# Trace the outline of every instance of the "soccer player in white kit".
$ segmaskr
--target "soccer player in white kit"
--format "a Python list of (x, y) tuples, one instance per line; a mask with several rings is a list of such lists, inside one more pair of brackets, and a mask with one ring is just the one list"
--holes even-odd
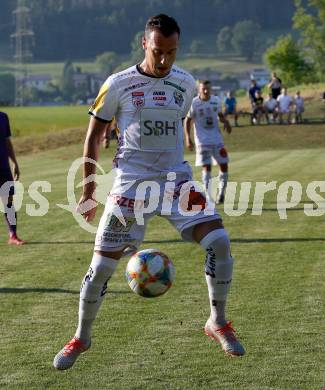
[[(92, 325), (105, 295), (108, 282), (117, 267), (118, 261), (126, 251), (136, 251), (143, 240), (147, 221), (156, 214), (166, 217), (181, 234), (184, 240), (194, 241), (200, 244), (206, 252), (205, 270), (210, 302), (210, 316), (205, 326), (205, 333), (220, 343), (225, 352), (234, 356), (242, 356), (245, 350), (235, 336), (231, 323), (226, 321), (225, 312), (226, 300), (232, 277), (233, 260), (231, 256), (229, 238), (219, 215), (214, 210), (207, 216), (204, 209), (205, 200), (202, 194), (194, 191), (194, 199), (199, 207), (197, 214), (187, 213), (191, 197), (188, 192), (186, 204), (181, 199), (182, 186), (192, 180), (191, 168), (183, 159), (183, 129), (182, 122), (190, 107), (195, 91), (195, 81), (191, 75), (174, 65), (179, 40), (180, 30), (175, 20), (167, 15), (161, 14), (150, 18), (147, 22), (142, 44), (146, 56), (141, 63), (109, 77), (102, 87), (96, 100), (90, 111), (91, 117), (84, 147), (84, 179), (95, 174), (95, 164), (89, 163), (89, 159), (97, 161), (100, 144), (107, 124), (115, 117), (119, 130), (119, 146), (115, 160), (117, 175), (98, 228), (93, 255), (89, 270), (82, 281), (80, 293), (78, 326), (74, 336), (55, 357), (53, 363), (54, 367), (61, 370), (70, 368), (81, 353), (90, 348)], [(148, 179), (151, 184), (150, 196), (158, 199), (159, 203), (156, 209), (143, 215), (143, 223), (136, 218), (136, 198), (139, 188), (146, 188)], [(92, 221), (96, 212), (96, 206), (89, 210), (84, 206), (95, 199), (95, 182), (85, 181), (82, 197), (79, 202), (79, 209), (87, 221)], [(164, 203), (166, 187), (172, 183), (173, 192), (169, 209)], [(140, 191), (141, 195), (145, 194), (143, 204), (145, 209), (151, 200), (146, 191)], [(122, 215), (123, 224), (120, 220), (119, 211)], [(193, 196), (192, 185), (189, 191)]]
[(213, 197), (209, 192), (209, 183), (211, 179), (211, 168), (212, 160), (219, 165), (219, 190), (217, 199), (217, 203), (220, 204), (224, 202), (225, 192), (228, 179), (228, 165), (229, 159), (227, 151), (224, 145), (224, 141), (218, 123), (218, 118), (224, 125), (224, 129), (231, 134), (231, 127), (228, 120), (224, 118), (222, 111), (222, 105), (217, 96), (211, 95), (211, 84), (209, 80), (201, 80), (199, 83), (199, 95), (193, 99), (191, 107), (184, 124), (185, 128), (186, 144), (187, 148), (193, 151), (193, 144), (190, 133), (191, 126), (194, 122), (194, 135), (196, 151), (196, 166), (202, 166), (202, 181), (209, 197)]

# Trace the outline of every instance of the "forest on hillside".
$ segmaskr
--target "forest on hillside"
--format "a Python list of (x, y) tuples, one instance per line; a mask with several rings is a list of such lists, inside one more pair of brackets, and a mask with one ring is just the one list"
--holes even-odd
[[(189, 47), (192, 41), (198, 37), (210, 37), (215, 43), (219, 31), (226, 26), (232, 27), (240, 21), (250, 20), (258, 24), (263, 32), (289, 31), (292, 23), (292, 17), (295, 11), (294, 0), (274, 0), (270, 1), (250, 0), (151, 0), (29, 0), (24, 2), (29, 9), (30, 22), (29, 26), (34, 33), (30, 48), (35, 61), (58, 61), (70, 58), (91, 58), (106, 51), (112, 51), (118, 54), (126, 54), (130, 52), (130, 44), (136, 33), (142, 30), (146, 20), (149, 16), (163, 12), (175, 17), (179, 23), (182, 31), (182, 44)], [(15, 32), (14, 11), (17, 6), (17, 0), (1, 0), (0, 25), (0, 48), (2, 55), (12, 53), (14, 48), (9, 35)]]

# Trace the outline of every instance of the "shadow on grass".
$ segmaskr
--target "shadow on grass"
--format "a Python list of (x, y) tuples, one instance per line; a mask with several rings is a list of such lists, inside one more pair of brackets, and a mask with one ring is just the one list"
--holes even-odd
[(55, 288), (36, 288), (28, 287), (26, 288), (0, 288), (0, 294), (3, 293), (10, 293), (8, 294), (15, 293), (62, 293), (75, 294), (79, 294), (79, 291)]
[(246, 244), (253, 243), (271, 243), (292, 242), (313, 242), (317, 241), (321, 242), (325, 242), (325, 238), (268, 238), (262, 239), (264, 238), (257, 239), (251, 238), (253, 239), (235, 239), (231, 239), (232, 244), (233, 243), (242, 243)]
[[(0, 288), (0, 294), (7, 294), (28, 293), (64, 293), (68, 294), (79, 295), (79, 291), (63, 289), (55, 288), (33, 288), (29, 287), (25, 288), (9, 288), (3, 287), (5, 288)], [(130, 294), (132, 290), (124, 290), (116, 291), (112, 290), (107, 292), (109, 294)]]
[(25, 244), (28, 245), (40, 245), (44, 244), (49, 245), (56, 245), (75, 244), (94, 244), (94, 240), (92, 241), (29, 241)]
[[(256, 243), (266, 243), (289, 242), (325, 242), (325, 238), (317, 238), (313, 237), (315, 238), (258, 238), (260, 239), (254, 238), (249, 238), (245, 239), (237, 238), (232, 238), (230, 239), (231, 243), (241, 243), (245, 244)], [(183, 243), (189, 243), (180, 239), (172, 239), (170, 240), (147, 240), (142, 242), (145, 244), (154, 244)]]
[[(262, 211), (263, 212), (275, 212), (284, 211), (288, 212), (297, 211), (302, 211), (306, 210), (302, 207), (292, 208), (264, 208), (263, 206)], [(254, 210), (251, 208), (247, 208), (246, 211), (249, 212)]]

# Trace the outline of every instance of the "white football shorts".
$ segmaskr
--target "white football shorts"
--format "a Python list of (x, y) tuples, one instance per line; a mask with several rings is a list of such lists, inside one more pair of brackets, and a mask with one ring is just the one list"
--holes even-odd
[(192, 176), (186, 173), (173, 174), (175, 178), (156, 178), (150, 181), (146, 180), (137, 180), (127, 183), (115, 182), (112, 191), (108, 196), (104, 212), (100, 220), (96, 236), (94, 249), (104, 251), (118, 251), (123, 250), (125, 255), (133, 254), (143, 241), (148, 221), (156, 215), (166, 218), (180, 233), (183, 239), (187, 241), (193, 241), (192, 232), (195, 225), (208, 221), (221, 219), (213, 204), (207, 204), (205, 197), (198, 183), (192, 182)]
[(225, 145), (219, 144), (221, 145), (203, 145), (205, 146), (197, 145), (196, 148), (196, 159), (195, 164), (196, 166), (211, 165), (213, 161), (214, 166), (215, 165), (220, 164), (225, 164), (229, 162), (229, 159), (227, 151), (224, 146)]

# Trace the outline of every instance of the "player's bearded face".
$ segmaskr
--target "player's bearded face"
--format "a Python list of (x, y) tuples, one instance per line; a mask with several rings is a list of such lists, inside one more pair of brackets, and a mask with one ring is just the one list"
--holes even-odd
[(148, 35), (143, 38), (143, 47), (145, 51), (145, 58), (141, 65), (145, 72), (157, 77), (164, 77), (168, 75), (174, 62), (176, 58), (176, 54), (178, 46), (179, 37), (177, 33), (175, 33), (168, 37), (166, 37), (158, 31), (154, 30)]

